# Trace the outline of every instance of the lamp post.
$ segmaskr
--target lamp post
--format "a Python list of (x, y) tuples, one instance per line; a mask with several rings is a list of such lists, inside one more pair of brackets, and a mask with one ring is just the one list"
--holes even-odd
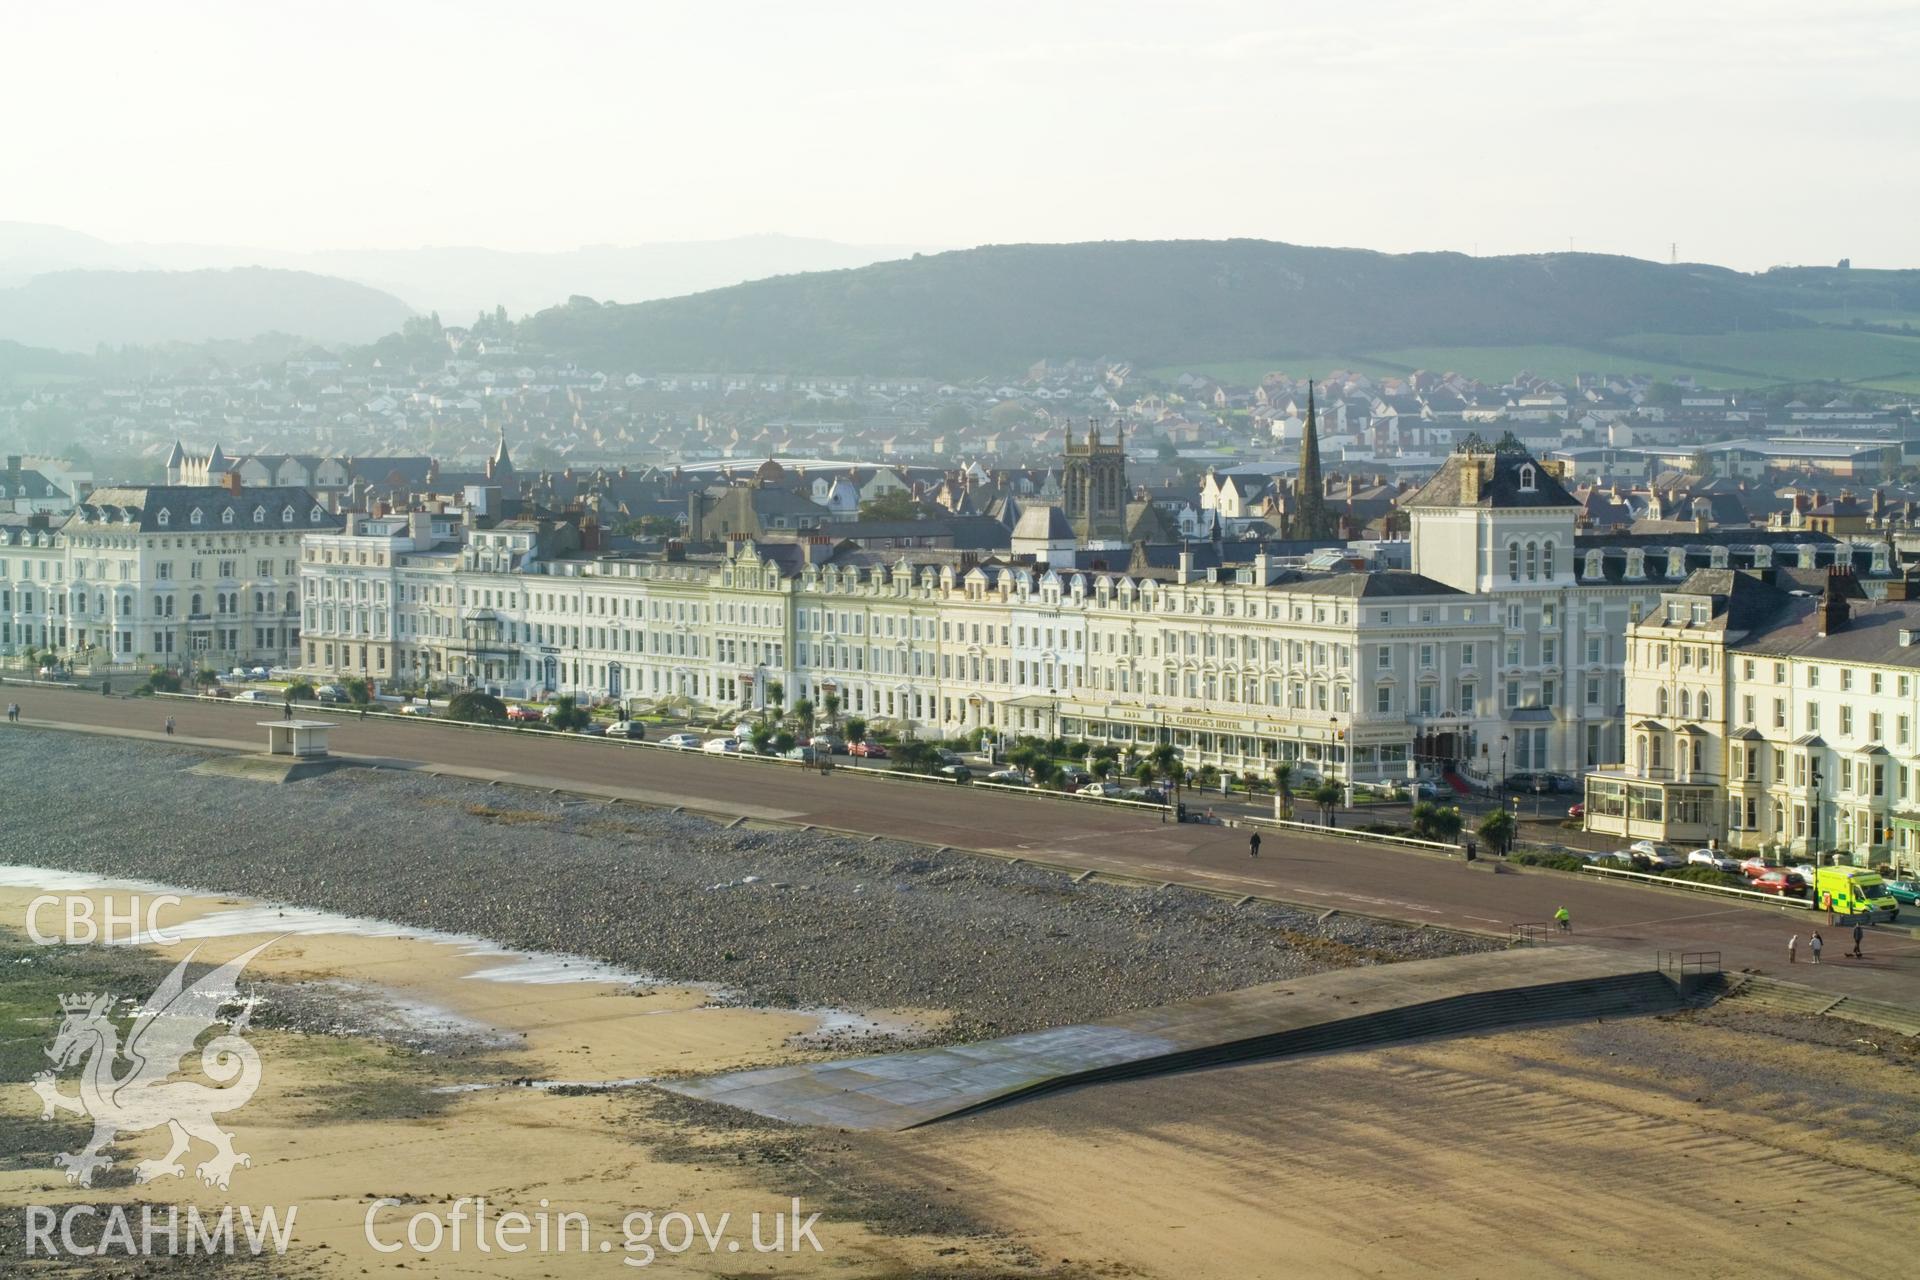
[(1510, 743), (1510, 735), (1502, 734), (1500, 741), (1502, 749), (1501, 762), (1500, 787), (1501, 799), (1504, 806), (1505, 789), (1507, 777), (1507, 762)]

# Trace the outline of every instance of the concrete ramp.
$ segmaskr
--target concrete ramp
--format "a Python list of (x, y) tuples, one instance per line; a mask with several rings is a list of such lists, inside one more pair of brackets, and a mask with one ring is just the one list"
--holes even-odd
[(663, 1088), (795, 1123), (861, 1130), (901, 1130), (1059, 1088), (1261, 1058), (1347, 1048), (1440, 1034), (1483, 1030), (1534, 1021), (1634, 1014), (1677, 1008), (1679, 992), (1650, 962), (1593, 947), (1533, 948), (1337, 971), (1124, 1014), (1101, 1022), (1048, 1029), (976, 1043), (831, 1062), (771, 1068), (660, 1084)]

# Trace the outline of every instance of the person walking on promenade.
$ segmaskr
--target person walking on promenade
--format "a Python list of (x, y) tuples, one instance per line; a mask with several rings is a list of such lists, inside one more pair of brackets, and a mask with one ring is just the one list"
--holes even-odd
[(175, 735), (175, 722), (174, 717), (168, 716), (165, 721), (165, 733), (169, 736)]
[(1249, 851), (1250, 857), (1256, 858), (1259, 856), (1262, 839), (1259, 831), (1254, 831), (1249, 838)]
[(1821, 963), (1821, 954), (1825, 943), (1820, 933), (1816, 930), (1810, 937), (1809, 947), (1811, 958), (1811, 963), (1817, 966)]
[(1787, 952), (1790, 965), (1797, 963), (1797, 952), (1798, 936), (1797, 934), (1790, 937), (1787, 947)]
[(283, 718), (289, 720), (293, 719), (293, 707), (291, 698), (290, 696), (283, 701)]
[(1862, 924), (1856, 921), (1852, 930), (1853, 950), (1851, 954), (1854, 958), (1864, 958), (1862, 948), (1864, 936), (1864, 930)]
[(1562, 905), (1554, 914), (1554, 919), (1558, 925), (1560, 932), (1565, 933), (1571, 933), (1570, 912)]
[(19, 705), (15, 702), (10, 702), (6, 709), (7, 720), (11, 723), (16, 723), (19, 721), (20, 711)]

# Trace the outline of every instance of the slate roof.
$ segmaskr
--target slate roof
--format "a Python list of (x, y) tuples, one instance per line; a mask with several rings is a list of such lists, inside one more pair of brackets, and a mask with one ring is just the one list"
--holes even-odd
[(1920, 669), (1920, 644), (1902, 645), (1898, 637), (1902, 630), (1920, 633), (1920, 601), (1852, 601), (1845, 625), (1823, 637), (1817, 634), (1819, 600), (1790, 596), (1788, 607), (1770, 627), (1738, 644), (1737, 652), (1815, 658), (1825, 661), (1862, 663)]
[(1384, 571), (1343, 573), (1317, 578), (1310, 577), (1275, 586), (1273, 590), (1369, 600), (1441, 596), (1460, 596), (1468, 593), (1420, 574), (1402, 570)]
[[(1484, 508), (1578, 507), (1578, 503), (1536, 459), (1524, 452), (1457, 452), (1449, 455), (1435, 475), (1404, 504), (1410, 508), (1455, 508), (1468, 505)], [(1483, 470), (1476, 500), (1471, 505), (1463, 501), (1469, 467)], [(1535, 485), (1531, 491), (1521, 489), (1520, 472), (1526, 466), (1534, 467)]]
[[(286, 530), (313, 532), (337, 530), (343, 526), (342, 517), (322, 509), (307, 488), (273, 486), (241, 489), (237, 494), (221, 487), (191, 486), (120, 486), (95, 489), (76, 507), (67, 528), (89, 523), (134, 524), (140, 532), (190, 533), (195, 532)], [(200, 512), (200, 524), (193, 524), (194, 512)], [(233, 512), (231, 524), (223, 518), (228, 511)]]

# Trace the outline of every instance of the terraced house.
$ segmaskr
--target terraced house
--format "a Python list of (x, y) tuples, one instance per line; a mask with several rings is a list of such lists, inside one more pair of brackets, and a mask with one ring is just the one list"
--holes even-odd
[(1689, 846), (1718, 839), (1730, 847), (1798, 858), (1837, 847), (1865, 860), (1920, 864), (1920, 585), (1899, 577), (1886, 582), (1884, 599), (1869, 598), (1853, 570), (1836, 567), (1816, 594), (1782, 571), (1701, 570), (1668, 592), (1629, 629), (1627, 675), (1628, 754), (1622, 764), (1587, 775), (1588, 828)]
[(0, 516), (0, 651), (13, 656), (31, 648), (95, 668), (278, 666), (292, 661), (299, 652), (299, 556), (302, 536), (338, 529), (341, 518), (325, 510), (304, 487), (244, 488), (234, 476), (226, 487), (165, 485), (100, 488), (93, 491), (67, 515)]
[(1622, 677), (1628, 625), (1699, 569), (1771, 566), (1787, 577), (1858, 565), (1863, 581), (1888, 576), (1887, 547), (1813, 530), (1706, 529), (1681, 534), (1584, 536), (1574, 527), (1578, 508), (1552, 468), (1519, 451), (1458, 452), (1408, 503), (1413, 571), (1313, 572), (1269, 554), (1202, 565), (1191, 551), (1159, 558), (1054, 536), (1061, 521), (1028, 511), (1006, 556), (922, 547), (883, 549), (829, 530), (750, 536), (638, 554), (590, 547), (568, 521), (484, 520), (418, 532), (403, 517), (355, 518), (341, 534), (314, 538), (302, 562), (306, 667), (317, 674), (481, 686), (515, 697), (557, 694), (724, 710), (806, 698), (924, 735), (974, 730), (1055, 734), (1127, 745), (1175, 744), (1194, 762), (1257, 771), (1283, 760), (1355, 780), (1404, 776), (1415, 765), (1450, 766), (1494, 782), (1505, 771), (1581, 772), (1629, 758)]

